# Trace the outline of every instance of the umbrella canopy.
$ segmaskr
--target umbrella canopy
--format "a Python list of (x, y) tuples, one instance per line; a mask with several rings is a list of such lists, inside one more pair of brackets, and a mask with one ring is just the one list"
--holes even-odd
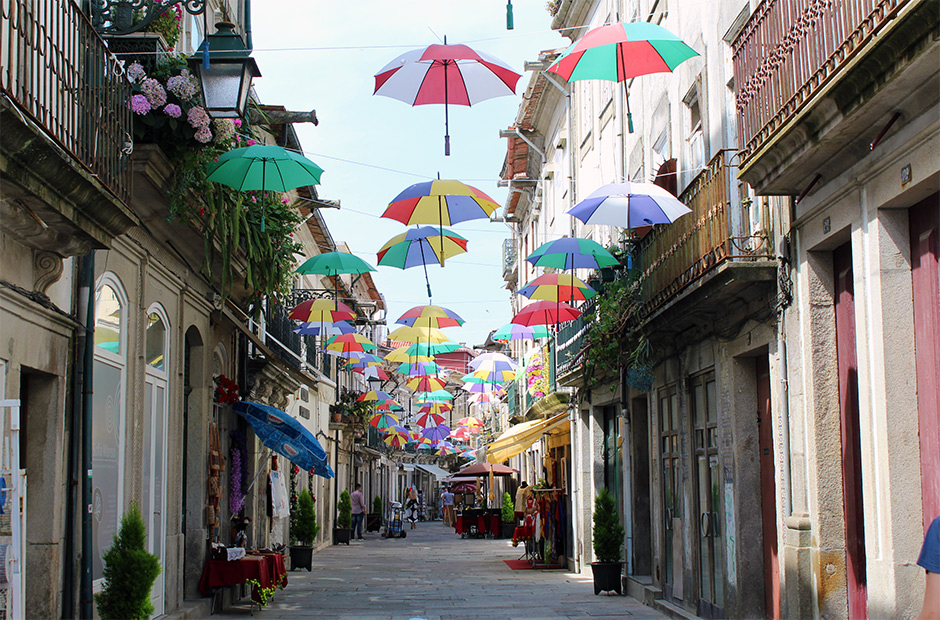
[(524, 287), (519, 289), (518, 293), (531, 299), (553, 301), (566, 301), (570, 302), (574, 300), (582, 301), (596, 296), (596, 291), (574, 275), (562, 273), (550, 273), (539, 276), (531, 281)]
[(479, 355), (468, 363), (469, 367), (476, 370), (485, 364), (495, 369), (502, 370), (515, 370), (519, 367), (512, 359), (504, 354), (496, 352), (490, 352)]
[(445, 104), (445, 156), (450, 155), (447, 106), (451, 104), (469, 106), (487, 99), (515, 94), (515, 86), (521, 75), (515, 72), (501, 60), (463, 45), (446, 45), (446, 37), (443, 45), (433, 45), (404, 53), (392, 60), (376, 74), (374, 95), (387, 96), (412, 105)]
[(328, 353), (341, 355), (351, 352), (363, 352), (373, 350), (377, 348), (375, 344), (368, 338), (362, 334), (354, 333), (333, 336), (327, 341), (323, 349)]
[(448, 412), (454, 408), (448, 403), (440, 401), (432, 401), (422, 405), (419, 409), (419, 413), (427, 413), (438, 414)]
[(526, 326), (510, 323), (501, 327), (492, 333), (490, 337), (493, 341), (502, 342), (507, 342), (512, 340), (533, 339), (550, 336), (548, 328), (542, 325)]
[(472, 393), (487, 393), (498, 394), (500, 395), (506, 392), (505, 388), (494, 383), (466, 383), (461, 386), (465, 391)]
[(511, 322), (523, 325), (539, 325), (556, 324), (572, 320), (581, 315), (581, 311), (563, 302), (538, 301), (528, 305), (524, 308), (512, 318)]
[(384, 413), (372, 417), (369, 421), (370, 425), (378, 429), (386, 429), (400, 424), (398, 417), (390, 413)]
[(326, 321), (320, 321), (304, 322), (292, 330), (295, 333), (302, 335), (329, 336), (354, 333), (356, 329), (344, 320), (332, 322)]
[(682, 216), (691, 213), (690, 209), (664, 188), (648, 183), (625, 182), (605, 185), (596, 190), (569, 210), (569, 214), (587, 224), (594, 225), (612, 225), (624, 228), (631, 228), (670, 223)]
[(362, 375), (366, 378), (376, 378), (385, 381), (391, 380), (389, 374), (379, 366), (353, 366), (352, 371)]
[[(417, 376), (437, 374), (442, 370), (441, 366), (430, 358), (420, 359), (412, 363), (401, 363), (395, 370), (395, 372), (411, 376)], [(423, 358), (425, 356), (418, 356)]]
[(358, 368), (369, 367), (376, 367), (381, 366), (384, 362), (380, 357), (372, 353), (361, 352), (361, 355), (351, 358), (346, 361), (345, 368), (350, 368), (354, 370)]
[(409, 326), (405, 325), (394, 330), (388, 334), (388, 339), (393, 341), (417, 343), (438, 343), (451, 341), (449, 337), (437, 328), (431, 327), (423, 327)]
[(399, 221), (406, 225), (417, 224), (434, 224), (440, 227), (474, 219), (489, 219), (491, 214), (500, 207), (496, 201), (480, 190), (456, 180), (432, 180), (411, 185), (396, 196), (381, 216)]
[(486, 462), (479, 462), (471, 465), (455, 473), (454, 476), (481, 476), (488, 475), (492, 472), (496, 476), (510, 476), (519, 471), (503, 464), (494, 464)]
[(384, 244), (377, 254), (378, 265), (395, 267), (403, 269), (435, 263), (443, 266), (446, 259), (467, 252), (468, 240), (450, 230), (437, 228), (430, 226), (419, 226), (394, 237)]
[(626, 80), (648, 74), (673, 71), (677, 65), (698, 54), (676, 36), (663, 27), (648, 22), (615, 23), (592, 29), (561, 54), (546, 71), (557, 73), (569, 81), (588, 79), (599, 79), (622, 82), (626, 98), (629, 133), (633, 132), (632, 116), (629, 109), (629, 100)]
[(394, 402), (393, 397), (387, 393), (381, 390), (372, 390), (361, 394), (357, 397), (356, 401), (377, 402)]
[(312, 322), (321, 323), (334, 323), (340, 321), (354, 320), (356, 315), (354, 310), (345, 304), (329, 299), (310, 299), (300, 303), (289, 312), (289, 318), (308, 323)]
[(468, 384), (495, 384), (515, 380), (517, 373), (513, 370), (499, 370), (492, 367), (496, 363), (485, 363), (472, 373), (470, 378), (464, 381)]
[(454, 397), (451, 393), (443, 389), (433, 391), (417, 393), (415, 398), (420, 402), (426, 402), (452, 400)]
[(464, 321), (458, 314), (451, 310), (439, 306), (431, 305), (415, 306), (408, 310), (400, 316), (396, 323), (411, 326), (425, 325), (439, 329), (449, 327), (455, 327), (463, 325)]
[(263, 445), (283, 456), (303, 469), (326, 478), (332, 478), (334, 474), (327, 461), (327, 454), (311, 432), (286, 412), (267, 405), (241, 400), (233, 405), (233, 410), (244, 417), (250, 424)]
[(458, 449), (454, 447), (452, 443), (445, 441), (438, 441), (437, 443), (433, 444), (433, 448), (436, 454), (442, 456), (450, 454), (456, 454), (458, 451)]
[(308, 259), (295, 270), (297, 274), (315, 274), (333, 276), (341, 274), (360, 274), (377, 270), (361, 258), (347, 252), (334, 251), (316, 255)]
[(445, 420), (444, 416), (442, 416), (436, 413), (426, 413), (419, 418), (418, 417), (417, 424), (422, 427), (426, 428), (443, 424)]
[(421, 434), (425, 437), (434, 441), (438, 441), (446, 439), (449, 435), (451, 431), (450, 427), (442, 424), (434, 426), (428, 427), (421, 430)]
[(414, 357), (420, 355), (427, 355), (431, 356), (455, 351), (461, 348), (457, 342), (447, 341), (449, 342), (432, 343), (422, 342), (414, 344), (406, 348), (405, 352), (407, 356)]
[(405, 386), (410, 389), (421, 392), (432, 392), (445, 389), (446, 381), (440, 379), (435, 377), (427, 376), (417, 376), (407, 381)]
[(618, 260), (599, 244), (593, 240), (574, 237), (565, 237), (543, 244), (528, 256), (525, 259), (535, 266), (559, 268), (563, 270), (575, 268), (581, 268), (598, 269), (605, 266), (611, 266), (619, 264)]
[(472, 427), (479, 427), (483, 425), (483, 422), (477, 418), (472, 416), (468, 416), (460, 419), (457, 423), (461, 426)]
[[(208, 166), (207, 180), (224, 184), (239, 191), (259, 190), (284, 192), (299, 187), (319, 184), (323, 169), (302, 155), (279, 146), (257, 144), (249, 146), (233, 149), (222, 154)], [(262, 210), (261, 232), (265, 231), (264, 214)]]
[(390, 430), (383, 438), (384, 442), (391, 447), (400, 448), (404, 447), (410, 440), (410, 433), (406, 430), (403, 434), (396, 431)]

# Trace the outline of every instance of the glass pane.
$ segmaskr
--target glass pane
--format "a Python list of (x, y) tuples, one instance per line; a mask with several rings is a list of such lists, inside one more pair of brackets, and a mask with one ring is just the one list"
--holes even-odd
[(103, 553), (111, 546), (118, 522), (119, 480), (119, 438), (123, 406), (121, 398), (121, 368), (95, 359), (93, 370), (92, 457), (92, 500), (93, 504), (92, 537), (94, 547), (92, 577), (96, 580), (103, 577)]
[(159, 370), (165, 370), (165, 350), (166, 328), (160, 317), (155, 313), (148, 314), (148, 320), (145, 337), (145, 358), (148, 365)]
[(676, 394), (672, 394), (670, 397), (670, 409), (672, 421), (672, 425), (671, 428), (676, 431), (679, 427), (679, 415), (678, 398)]
[(165, 387), (157, 384), (154, 411), (154, 504), (154, 535), (152, 543), (153, 553), (162, 559), (162, 545), (164, 537), (164, 486), (165, 426), (166, 422)]
[(700, 383), (696, 383), (693, 389), (693, 400), (695, 412), (695, 427), (700, 428), (705, 425), (706, 406), (704, 396), (704, 386)]
[(95, 327), (94, 336), (95, 346), (116, 354), (121, 354), (120, 338), (122, 327), (122, 309), (120, 300), (114, 290), (109, 285), (103, 285), (98, 290), (96, 294)]
[(717, 411), (716, 388), (716, 383), (713, 379), (706, 383), (707, 401), (708, 423), (712, 424), (717, 422), (718, 411)]
[(151, 487), (153, 450), (152, 442), (153, 398), (153, 385), (148, 381), (145, 385), (143, 416), (143, 429), (145, 429), (142, 460), (142, 478), (144, 486), (140, 508), (144, 522), (147, 527), (148, 543), (153, 537), (151, 499), (152, 491)]
[(710, 499), (709, 493), (710, 489), (709, 472), (705, 456), (700, 456), (697, 460), (698, 486), (698, 521), (700, 547), (701, 597), (709, 601), (713, 601), (712, 595), (713, 589), (712, 573), (713, 569), (713, 559), (711, 555), (711, 528)]
[(665, 432), (669, 430), (670, 426), (669, 427), (668, 399), (664, 397), (660, 398), (659, 405), (660, 416), (661, 416), (660, 432)]
[(669, 437), (663, 437), (662, 440), (662, 450), (665, 454), (670, 452), (670, 441)]
[(697, 429), (695, 432), (695, 448), (698, 449), (704, 448), (704, 431), (701, 429)]

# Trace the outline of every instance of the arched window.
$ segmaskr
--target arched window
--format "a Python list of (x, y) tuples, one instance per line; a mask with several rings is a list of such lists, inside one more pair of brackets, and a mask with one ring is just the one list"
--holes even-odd
[(119, 279), (113, 273), (106, 273), (99, 279), (95, 293), (94, 358), (93, 377), (92, 446), (92, 498), (93, 578), (96, 582), (103, 577), (103, 553), (111, 546), (123, 511), (125, 396), (128, 307), (127, 298)]

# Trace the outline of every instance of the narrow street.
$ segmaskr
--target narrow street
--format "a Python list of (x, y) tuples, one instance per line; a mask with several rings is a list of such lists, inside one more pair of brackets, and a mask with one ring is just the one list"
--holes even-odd
[[(630, 597), (604, 593), (594, 596), (591, 574), (580, 576), (563, 570), (512, 570), (502, 560), (516, 560), (523, 551), (506, 540), (463, 539), (437, 521), (420, 523), (417, 530), (408, 530), (405, 539), (386, 539), (369, 532), (365, 540), (329, 547), (314, 555), (313, 571), (290, 571), (288, 586), (275, 594), (268, 607), (260, 611), (255, 607), (254, 616), (262, 620), (313, 618), (323, 619), (394, 620), (487, 620), (524, 618), (541, 620), (586, 618), (599, 619), (629, 618), (658, 619), (666, 616)], [(227, 607), (214, 618), (249, 617), (249, 606)]]

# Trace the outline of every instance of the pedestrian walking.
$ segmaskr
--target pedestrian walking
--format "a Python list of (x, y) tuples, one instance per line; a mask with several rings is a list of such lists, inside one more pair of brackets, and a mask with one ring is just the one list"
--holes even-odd
[(407, 502), (406, 505), (406, 517), (412, 527), (409, 529), (416, 529), (416, 525), (418, 518), (419, 511), (418, 498), (418, 493), (414, 487), (409, 489)]
[(352, 525), (353, 533), (359, 540), (363, 540), (363, 522), (367, 508), (365, 502), (362, 491), (362, 485), (357, 483), (354, 491), (350, 497), (352, 505)]
[(441, 495), (441, 503), (443, 510), (443, 518), (445, 526), (453, 526), (455, 522), (454, 513), (454, 494), (451, 492), (449, 487), (445, 487)]

